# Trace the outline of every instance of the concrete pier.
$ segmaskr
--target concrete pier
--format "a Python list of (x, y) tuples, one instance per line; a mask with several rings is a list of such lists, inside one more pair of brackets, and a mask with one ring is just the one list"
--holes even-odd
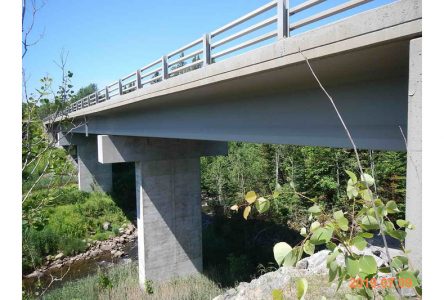
[(86, 192), (97, 191), (107, 192), (108, 193), (112, 191), (112, 166), (99, 163), (97, 157), (97, 135), (89, 135), (72, 133), (65, 135), (61, 131), (58, 135), (58, 145), (66, 147), (71, 146), (75, 146), (77, 155), (78, 181), (79, 189)]
[(98, 156), (101, 163), (111, 163), (135, 161), (138, 235), (139, 267), (139, 280), (142, 288), (146, 280), (163, 280), (178, 276), (194, 274), (202, 271), (202, 244), (200, 169), (200, 157), (212, 155), (227, 155), (227, 143), (187, 140), (99, 135), (98, 140)]
[(418, 38), (410, 41), (409, 85), (408, 94), (408, 122), (407, 145), (407, 165), (406, 218), (416, 226), (415, 230), (408, 231), (406, 242), (406, 248), (412, 251), (409, 256), (413, 263), (415, 268), (422, 270), (422, 38)]

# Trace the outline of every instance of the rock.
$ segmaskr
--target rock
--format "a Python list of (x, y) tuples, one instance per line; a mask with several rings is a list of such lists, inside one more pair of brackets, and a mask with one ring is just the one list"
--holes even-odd
[(54, 258), (54, 260), (62, 259), (64, 256), (64, 254), (62, 253), (57, 254)]
[(102, 244), (100, 247), (101, 250), (104, 251), (110, 251), (112, 250), (112, 246), (108, 244)]
[(120, 243), (124, 243), (125, 241), (126, 240), (122, 237), (119, 237), (119, 241)]
[(117, 251), (112, 255), (115, 257), (121, 257), (124, 253), (121, 251)]
[(132, 231), (128, 229), (125, 231), (126, 236), (127, 235), (131, 235)]
[(104, 222), (102, 226), (105, 231), (109, 230), (110, 228), (110, 224), (111, 226), (110, 222)]
[[(294, 282), (294, 279), (298, 277), (309, 277), (315, 275), (328, 275), (328, 270), (326, 263), (327, 257), (330, 252), (329, 250), (322, 250), (309, 257), (304, 258), (297, 263), (295, 267), (282, 267), (275, 271), (267, 273), (253, 280), (249, 283), (242, 282), (235, 288), (228, 290), (223, 294), (216, 297), (212, 300), (226, 300), (243, 299), (247, 300), (264, 299), (269, 299), (273, 289), (284, 289)], [(361, 251), (352, 248), (352, 251), (361, 254), (370, 255), (374, 257), (379, 266), (387, 264), (388, 260), (385, 254), (385, 249), (377, 246), (370, 246)], [(336, 256), (336, 262), (341, 266), (345, 266), (345, 258), (343, 254)], [(392, 257), (402, 255), (403, 251), (389, 248), (389, 252)], [(326, 294), (335, 293), (335, 288), (326, 287)], [(296, 297), (290, 294), (283, 298), (294, 299)]]
[(135, 229), (135, 226), (133, 224), (129, 224), (127, 227), (127, 231), (128, 229), (131, 234)]
[(41, 271), (37, 270), (33, 272), (32, 273), (25, 276), (27, 278), (39, 278), (43, 276), (44, 275)]

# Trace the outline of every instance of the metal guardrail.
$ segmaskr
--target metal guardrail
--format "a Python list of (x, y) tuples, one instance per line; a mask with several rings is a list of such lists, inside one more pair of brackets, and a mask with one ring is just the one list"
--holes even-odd
[[(111, 99), (116, 96), (126, 94), (182, 74), (215, 62), (215, 60), (240, 50), (274, 38), (280, 39), (289, 37), (294, 30), (369, 2), (373, 0), (352, 0), (290, 23), (290, 18), (310, 8), (326, 1), (327, 0), (308, 0), (290, 8), (289, 0), (273, 0), (251, 12), (233, 21), (174, 51), (139, 69), (95, 92), (77, 101), (64, 110), (62, 114), (68, 114)], [(258, 16), (268, 14), (274, 10), (274, 15), (225, 37), (219, 38), (226, 32), (253, 19)], [(249, 34), (271, 26), (274, 28), (265, 33), (234, 45), (225, 49), (220, 48)], [(192, 59), (190, 63), (185, 62)]]

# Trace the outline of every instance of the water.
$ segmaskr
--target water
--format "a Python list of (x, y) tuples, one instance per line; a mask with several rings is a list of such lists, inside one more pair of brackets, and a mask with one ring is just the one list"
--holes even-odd
[[(41, 287), (47, 287), (51, 281), (51, 275), (58, 278), (66, 274), (61, 281), (54, 281), (49, 289), (52, 289), (58, 287), (69, 281), (79, 279), (91, 275), (96, 274), (99, 268), (108, 268), (120, 264), (128, 263), (132, 261), (137, 261), (138, 250), (137, 249), (137, 238), (132, 241), (128, 241), (123, 247), (123, 251), (126, 253), (121, 257), (117, 258), (112, 255), (110, 251), (106, 251), (94, 257), (92, 257), (75, 261), (69, 265), (67, 264), (58, 269), (46, 270), (40, 280)], [(23, 278), (22, 283), (25, 290), (32, 293), (37, 290), (38, 278)]]

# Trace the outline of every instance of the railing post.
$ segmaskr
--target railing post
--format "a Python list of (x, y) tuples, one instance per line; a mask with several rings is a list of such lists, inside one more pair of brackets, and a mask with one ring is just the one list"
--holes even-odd
[(164, 80), (168, 78), (168, 59), (166, 55), (162, 57), (162, 79)]
[(109, 89), (107, 85), (105, 88), (105, 101), (108, 100), (109, 100)]
[(119, 79), (118, 84), (119, 91), (119, 95), (122, 95), (123, 93), (122, 87), (122, 83), (121, 79)]
[(98, 104), (99, 102), (99, 95), (97, 90), (95, 93), (95, 104)]
[(141, 72), (139, 68), (136, 72), (136, 89), (141, 89), (142, 87), (141, 76)]
[(277, 24), (278, 36), (278, 40), (285, 38), (289, 36), (289, 9), (288, 11), (289, 5), (289, 0), (277, 0), (278, 5), (277, 6), (277, 10), (278, 20)]
[(211, 50), (210, 39), (210, 35), (208, 34), (204, 34), (203, 37), (203, 58), (202, 56), (203, 65), (207, 65), (211, 64)]

